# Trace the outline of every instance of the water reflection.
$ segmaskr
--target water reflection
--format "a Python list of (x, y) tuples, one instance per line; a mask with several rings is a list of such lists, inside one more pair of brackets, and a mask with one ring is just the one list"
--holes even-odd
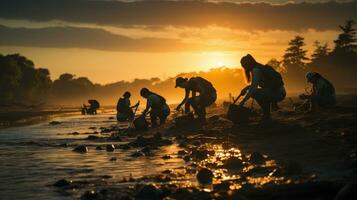
[[(156, 173), (169, 169), (173, 169), (183, 165), (183, 160), (174, 157), (168, 160), (160, 159), (164, 155), (174, 155), (178, 151), (178, 147), (174, 145), (173, 146), (163, 147), (161, 151), (152, 157), (148, 158), (131, 158), (129, 157), (135, 150), (122, 151), (124, 150), (117, 150), (113, 152), (99, 151), (95, 150), (97, 143), (82, 139), (89, 136), (80, 134), (76, 135), (67, 133), (77, 132), (81, 133), (92, 132), (94, 128), (107, 127), (118, 123), (114, 120), (108, 120), (115, 114), (108, 113), (95, 116), (80, 116), (60, 117), (53, 119), (62, 123), (54, 126), (47, 123), (48, 122), (24, 127), (17, 127), (0, 130), (0, 189), (2, 198), (9, 199), (62, 199), (67, 198), (51, 187), (46, 187), (61, 179), (97, 179), (104, 176), (109, 177), (113, 177), (113, 181), (120, 180), (130, 175), (134, 177), (139, 177)], [(84, 143), (89, 146), (89, 152), (85, 154), (79, 154), (72, 151), (73, 145)], [(62, 144), (68, 144), (68, 147), (61, 147)], [(124, 127), (128, 124), (120, 124)]]

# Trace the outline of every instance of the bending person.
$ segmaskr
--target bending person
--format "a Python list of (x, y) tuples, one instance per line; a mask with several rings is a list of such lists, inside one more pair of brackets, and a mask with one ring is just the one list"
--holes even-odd
[(122, 98), (119, 99), (117, 105), (117, 120), (121, 122), (129, 120), (133, 120), (135, 116), (134, 115), (133, 109), (138, 107), (139, 106), (139, 102), (133, 106), (131, 106), (130, 97), (131, 97), (131, 93), (127, 91), (127, 92), (124, 93)]
[[(190, 79), (179, 77), (176, 80), (176, 88), (179, 87), (185, 89), (185, 96), (181, 103), (180, 103), (176, 109), (178, 112), (185, 103), (185, 112), (186, 114), (190, 112), (191, 105), (199, 119), (204, 121), (206, 116), (206, 107), (210, 106), (216, 101), (217, 97), (216, 89), (213, 87), (212, 83), (201, 77), (194, 77)], [(190, 98), (189, 96), (192, 91), (192, 95)], [(200, 94), (196, 96), (198, 92)]]
[(307, 100), (310, 105), (310, 111), (315, 111), (319, 108), (324, 108), (331, 107), (336, 105), (336, 98), (335, 89), (333, 85), (325, 78), (318, 73), (314, 72), (307, 72), (306, 77), (307, 81), (313, 85), (312, 92), (310, 95), (304, 95), (306, 94), (300, 95), (301, 100), (302, 99)]
[(165, 98), (153, 92), (146, 88), (142, 88), (140, 92), (140, 93), (142, 97), (147, 99), (147, 104), (145, 109), (142, 114), (145, 116), (149, 111), (150, 109), (151, 126), (156, 128), (157, 124), (157, 120), (159, 119), (161, 125), (165, 123), (167, 118), (168, 117), (170, 113), (170, 109), (166, 102)]
[(277, 107), (277, 103), (281, 101), (286, 97), (286, 93), (281, 75), (270, 66), (261, 64), (257, 62), (249, 53), (241, 59), (241, 64), (245, 72), (246, 80), (250, 85), (245, 88), (241, 91), (241, 95), (246, 95), (240, 104), (242, 107), (249, 98), (254, 98), (263, 110), (262, 122), (266, 121), (271, 119), (271, 106)]

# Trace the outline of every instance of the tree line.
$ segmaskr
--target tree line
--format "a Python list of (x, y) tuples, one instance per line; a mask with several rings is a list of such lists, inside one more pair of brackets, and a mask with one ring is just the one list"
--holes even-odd
[[(57, 104), (78, 105), (85, 103), (88, 98), (95, 98), (107, 105), (114, 105), (119, 97), (127, 90), (132, 92), (134, 101), (140, 99), (138, 92), (142, 87), (147, 87), (152, 90), (163, 95), (170, 101), (178, 101), (183, 95), (183, 91), (173, 89), (176, 77), (181, 76), (191, 77), (196, 76), (201, 76), (211, 81), (215, 86), (220, 97), (228, 97), (229, 92), (237, 93), (245, 85), (242, 70), (237, 68), (233, 69), (221, 67), (206, 71), (178, 74), (177, 76), (162, 80), (160, 78), (142, 79), (136, 79), (132, 81), (120, 81), (115, 83), (104, 85), (96, 84), (85, 77), (76, 77), (75, 75), (67, 73), (60, 75), (58, 79), (51, 81), (49, 70), (44, 68), (36, 68), (33, 62), (24, 56), (17, 54), (10, 55), (0, 55), (0, 105), (27, 104), (33, 105), (42, 102)], [(341, 32), (334, 42), (334, 47), (330, 48), (329, 44), (317, 41), (313, 44), (315, 48), (309, 59), (308, 52), (305, 48), (306, 45), (303, 36), (296, 36), (289, 43), (284, 55), (281, 60), (276, 59), (272, 59), (267, 63), (275, 68), (282, 73), (288, 90), (303, 89), (306, 83), (304, 78), (307, 71), (316, 71), (322, 74), (337, 84), (337, 87), (353, 87), (356, 82), (355, 77), (357, 70), (357, 56), (356, 33), (355, 22), (351, 20), (347, 20), (345, 24), (340, 27)]]
[(356, 46), (357, 39), (356, 34), (355, 21), (351, 20), (347, 20), (344, 25), (339, 26), (341, 32), (340, 33), (334, 42), (334, 47), (330, 48), (329, 44), (318, 41), (314, 41), (314, 49), (310, 58), (307, 57), (308, 51), (304, 49), (306, 45), (303, 37), (299, 35), (290, 40), (289, 45), (284, 54), (281, 60), (273, 59), (268, 62), (282, 73), (287, 83), (288, 87), (293, 88), (300, 88), (304, 82), (304, 76), (307, 71), (316, 71), (322, 74), (331, 80), (340, 87), (353, 88), (356, 82), (355, 78), (355, 74), (357, 71), (357, 44)]

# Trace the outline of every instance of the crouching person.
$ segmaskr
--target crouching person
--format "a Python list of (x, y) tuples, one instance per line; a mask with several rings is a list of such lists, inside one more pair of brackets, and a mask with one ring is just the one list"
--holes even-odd
[(310, 104), (309, 107), (309, 111), (313, 112), (316, 111), (321, 108), (325, 108), (332, 107), (336, 105), (336, 98), (335, 89), (333, 85), (325, 78), (318, 73), (314, 72), (308, 72), (306, 75), (306, 80), (313, 85), (311, 94), (305, 95), (307, 94), (304, 94), (300, 95), (300, 99), (307, 100), (306, 104), (307, 103)]
[(139, 102), (133, 106), (131, 106), (130, 97), (131, 97), (131, 93), (127, 91), (127, 92), (124, 93), (122, 98), (119, 99), (117, 105), (117, 119), (120, 123), (121, 122), (129, 120), (131, 121), (134, 119), (135, 115), (133, 110), (134, 108), (137, 109), (139, 105)]
[(257, 62), (249, 53), (241, 59), (241, 64), (245, 72), (246, 80), (250, 85), (245, 88), (241, 91), (241, 95), (246, 95), (240, 104), (242, 107), (249, 98), (254, 98), (259, 105), (263, 111), (263, 115), (262, 122), (271, 121), (271, 107), (277, 108), (277, 103), (281, 101), (286, 97), (286, 93), (281, 75), (270, 66), (261, 64)]
[[(206, 118), (206, 107), (210, 106), (216, 101), (217, 97), (216, 89), (213, 87), (212, 83), (205, 79), (201, 77), (194, 77), (190, 79), (185, 78), (181, 77), (176, 78), (176, 89), (177, 87), (185, 89), (185, 96), (181, 103), (177, 106), (176, 110), (179, 111), (184, 104), (185, 106), (185, 112), (186, 114), (190, 113), (190, 107), (192, 107), (198, 117), (200, 121), (204, 122)], [(190, 97), (190, 93), (193, 95)]]
[(146, 88), (142, 88), (144, 89), (141, 89), (140, 93), (143, 98), (147, 99), (147, 104), (145, 109), (142, 113), (144, 117), (149, 111), (150, 109), (151, 126), (153, 127), (157, 127), (157, 122), (159, 118), (160, 124), (161, 125), (165, 123), (167, 118), (168, 117), (170, 113), (170, 109), (166, 102), (165, 98), (153, 92)]

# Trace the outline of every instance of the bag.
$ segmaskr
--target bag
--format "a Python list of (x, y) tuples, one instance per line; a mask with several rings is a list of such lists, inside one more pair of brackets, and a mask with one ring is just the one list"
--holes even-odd
[(227, 116), (227, 118), (235, 124), (240, 124), (249, 122), (249, 118), (251, 115), (251, 109), (250, 109), (246, 107), (240, 106), (234, 104), (230, 104), (228, 109)]
[(133, 123), (135, 128), (137, 129), (135, 130), (142, 131), (147, 131), (148, 129), (148, 122), (146, 120), (145, 116), (141, 116), (139, 117), (135, 119), (134, 119)]

